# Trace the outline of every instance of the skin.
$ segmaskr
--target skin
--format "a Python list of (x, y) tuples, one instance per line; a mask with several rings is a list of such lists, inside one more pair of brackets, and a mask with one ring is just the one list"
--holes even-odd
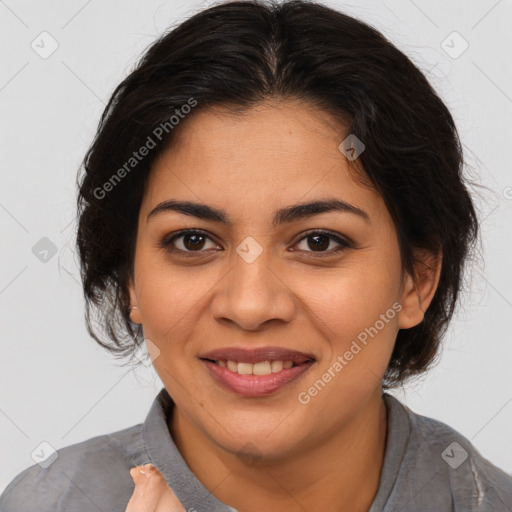
[(125, 512), (185, 512), (184, 508), (172, 490), (167, 484), (164, 477), (156, 467), (151, 464), (134, 467), (129, 471), (134, 483), (134, 491), (127, 505)]
[[(391, 355), (398, 330), (410, 328), (421, 322), (437, 287), (442, 258), (423, 253), (429, 267), (419, 266), (416, 282), (402, 271), (396, 229), (380, 194), (358, 182), (338, 146), (348, 133), (324, 112), (306, 103), (287, 101), (279, 103), (266, 102), (238, 117), (221, 110), (198, 111), (180, 126), (179, 142), (162, 153), (154, 165), (140, 210), (133, 277), (129, 284), (133, 321), (143, 325), (145, 335), (158, 349), (153, 365), (176, 405), (168, 426), (184, 459), (201, 482), (222, 501), (243, 512), (318, 510), (318, 502), (326, 510), (367, 511), (377, 492), (387, 436), (387, 411), (381, 395), (381, 382)], [(313, 354), (317, 361), (305, 374), (269, 397), (244, 398), (218, 386), (197, 356), (212, 349), (236, 345), (247, 347), (280, 346)], [(359, 333), (371, 326), (397, 302), (402, 308), (307, 405), (299, 402), (298, 395), (312, 386), (348, 349)], [(273, 228), (273, 212), (288, 205), (326, 198), (338, 198), (367, 212), (371, 222), (346, 212), (327, 212)], [(225, 210), (233, 222), (230, 226), (169, 211), (147, 218), (149, 212), (161, 202), (169, 199), (200, 202)], [(209, 233), (197, 250), (184, 236), (174, 241), (175, 253), (158, 245), (167, 235), (192, 227)], [(325, 246), (319, 250), (304, 232), (323, 228), (352, 242), (350, 247), (336, 253), (341, 244), (331, 238), (323, 239)], [(249, 264), (235, 250), (250, 235), (264, 251)]]

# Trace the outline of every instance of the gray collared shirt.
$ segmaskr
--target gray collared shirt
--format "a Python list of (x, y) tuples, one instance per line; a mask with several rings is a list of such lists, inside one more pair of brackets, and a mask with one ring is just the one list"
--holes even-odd
[[(0, 512), (124, 512), (134, 489), (133, 481), (129, 473), (130, 468), (150, 462), (159, 469), (188, 512), (237, 512), (235, 509), (221, 502), (203, 486), (189, 468), (177, 448), (169, 432), (167, 419), (174, 405), (166, 389), (162, 388), (153, 403), (144, 423), (109, 434), (99, 436), (57, 450), (57, 458), (46, 468), (36, 464), (24, 470), (13, 479), (0, 497)], [(466, 438), (444, 423), (415, 413), (391, 395), (383, 393), (388, 412), (388, 435), (383, 467), (378, 491), (369, 512), (453, 512), (512, 512), (512, 477), (486, 460)]]

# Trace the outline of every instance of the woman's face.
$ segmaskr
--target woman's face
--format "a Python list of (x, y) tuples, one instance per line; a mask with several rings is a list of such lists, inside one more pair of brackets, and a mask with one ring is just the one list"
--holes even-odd
[[(133, 280), (130, 284), (131, 304), (137, 306), (131, 319), (143, 325), (144, 335), (149, 341), (155, 369), (182, 414), (214, 445), (235, 453), (245, 446), (257, 447), (257, 453), (275, 457), (314, 445), (349, 423), (370, 398), (380, 394), (380, 382), (388, 364), (398, 330), (416, 325), (422, 317), (412, 297), (412, 282), (407, 274), (402, 282), (399, 248), (393, 223), (380, 194), (355, 182), (338, 147), (348, 134), (333, 126), (322, 112), (304, 104), (287, 102), (274, 107), (267, 103), (237, 118), (224, 112), (198, 112), (185, 122), (179, 140), (156, 160), (140, 210)], [(293, 356), (264, 350), (269, 347), (299, 352), (314, 360), (289, 369), (279, 363), (241, 364), (235, 369), (271, 375), (241, 375), (233, 373), (234, 364), (251, 358), (251, 349), (264, 349), (260, 359), (286, 360)], [(222, 210), (225, 220), (198, 217), (167, 208), (154, 209), (168, 200), (205, 205), (203, 211)], [(292, 214), (276, 214), (297, 205), (330, 200), (347, 203), (355, 209), (292, 210)], [(243, 348), (247, 351), (219, 356), (235, 360), (229, 368), (201, 359), (212, 350)], [(182, 233), (178, 232), (198, 229), (200, 233)]]

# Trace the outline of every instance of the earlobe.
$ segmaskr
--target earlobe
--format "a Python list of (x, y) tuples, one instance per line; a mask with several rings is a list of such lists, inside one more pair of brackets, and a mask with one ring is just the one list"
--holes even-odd
[(137, 306), (130, 306), (130, 318), (134, 323), (138, 324), (142, 324), (142, 318)]
[(129, 310), (130, 318), (134, 323), (138, 324), (142, 324), (142, 317), (140, 312), (136, 293), (134, 283), (131, 277), (128, 284), (128, 289), (130, 301), (130, 305)]
[(438, 287), (442, 264), (442, 252), (435, 254), (423, 251), (420, 253), (416, 252), (416, 259), (415, 268), (416, 280), (409, 274), (406, 275), (404, 287), (401, 299), (402, 310), (400, 312), (398, 320), (398, 327), (401, 329), (407, 329), (415, 326), (421, 323)]

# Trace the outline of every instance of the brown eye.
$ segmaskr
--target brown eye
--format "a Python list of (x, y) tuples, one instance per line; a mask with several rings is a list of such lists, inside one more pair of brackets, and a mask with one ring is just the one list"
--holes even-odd
[[(164, 239), (161, 243), (161, 247), (170, 252), (181, 253), (187, 255), (193, 255), (193, 253), (202, 253), (210, 249), (220, 248), (210, 237), (207, 233), (196, 230), (185, 230)], [(321, 256), (329, 256), (335, 254), (352, 247), (350, 243), (342, 238), (328, 231), (317, 230), (307, 233), (298, 243), (305, 243), (306, 247), (298, 250), (311, 253)], [(207, 247), (208, 241), (213, 245), (209, 248)], [(338, 246), (331, 247), (333, 243)]]
[[(351, 247), (351, 244), (338, 236), (326, 231), (319, 231), (317, 230), (306, 234), (299, 242), (300, 243), (305, 242), (306, 248), (299, 249), (307, 252), (320, 253), (327, 253), (327, 255), (332, 255), (333, 253), (337, 253)], [(326, 250), (330, 247), (332, 242), (338, 243), (338, 246), (330, 250)]]
[(182, 231), (170, 238), (166, 238), (162, 241), (161, 245), (164, 249), (185, 252), (204, 252), (205, 246), (208, 239), (213, 243), (213, 248), (218, 247), (218, 245), (213, 242), (207, 234), (196, 230), (185, 230), (187, 231)]

